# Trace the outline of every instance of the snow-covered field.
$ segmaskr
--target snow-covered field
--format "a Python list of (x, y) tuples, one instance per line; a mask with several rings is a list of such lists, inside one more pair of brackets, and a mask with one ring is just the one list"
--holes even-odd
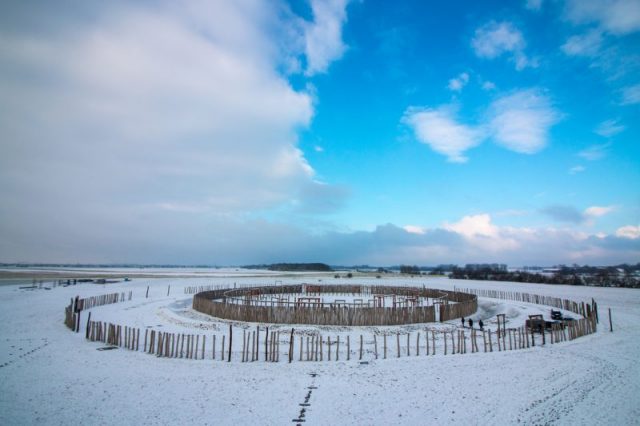
[[(422, 424), (445, 423), (468, 424), (638, 424), (640, 416), (640, 368), (637, 362), (640, 346), (640, 294), (637, 290), (459, 281), (429, 278), (401, 280), (405, 284), (445, 289), (466, 288), (498, 289), (549, 295), (580, 301), (598, 301), (601, 319), (598, 333), (569, 342), (513, 351), (458, 355), (406, 356), (375, 360), (368, 335), (419, 331), (422, 327), (338, 329), (296, 326), (297, 332), (320, 333), (333, 337), (349, 335), (353, 343), (359, 334), (365, 334), (366, 364), (359, 363), (352, 343), (352, 360), (288, 363), (283, 355), (278, 363), (257, 362), (240, 363), (239, 338), (234, 334), (234, 362), (212, 361), (210, 349), (205, 360), (168, 359), (122, 349), (98, 352), (104, 344), (84, 340), (84, 333), (74, 334), (62, 324), (64, 308), (75, 295), (83, 297), (123, 291), (133, 291), (132, 301), (92, 308), (92, 318), (124, 325), (174, 332), (210, 334), (225, 331), (229, 325), (190, 310), (191, 296), (184, 294), (184, 287), (202, 285), (271, 285), (275, 283), (334, 282), (333, 276), (247, 276), (221, 271), (195, 277), (135, 278), (130, 282), (103, 285), (87, 284), (43, 290), (19, 290), (17, 285), (0, 286), (0, 425), (8, 424), (295, 424), (303, 408), (305, 424)], [(495, 331), (495, 313), (507, 313), (508, 326), (518, 327), (530, 313), (549, 313), (548, 307), (481, 298), (474, 320), (482, 319)], [(354, 278), (350, 283), (393, 284), (397, 278)], [(610, 333), (606, 310), (610, 307), (613, 312), (614, 333)], [(235, 324), (237, 330), (255, 330), (255, 324)], [(454, 330), (459, 321), (434, 327)], [(144, 297), (149, 285), (149, 298)]]

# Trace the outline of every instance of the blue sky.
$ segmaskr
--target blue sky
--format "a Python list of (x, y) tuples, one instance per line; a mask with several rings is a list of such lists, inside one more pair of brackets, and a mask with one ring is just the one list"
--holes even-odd
[(127, 262), (236, 264), (283, 261), (320, 261), (343, 264), (507, 262), (512, 265), (575, 263), (603, 264), (640, 261), (640, 2), (632, 0), (473, 2), (287, 1), (193, 1), (179, 2), (59, 2), (51, 4), (4, 2), (0, 22), (0, 189), (6, 200), (0, 208), (0, 261)]

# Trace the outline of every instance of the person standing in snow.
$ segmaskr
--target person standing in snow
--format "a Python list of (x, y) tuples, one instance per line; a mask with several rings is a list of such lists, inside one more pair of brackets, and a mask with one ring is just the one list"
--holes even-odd
[(468, 320), (469, 326), (471, 328), (473, 328), (473, 321), (470, 317)]
[(479, 320), (479, 324), (480, 330), (483, 330), (483, 325), (484, 325), (482, 320)]
[(465, 323), (465, 319), (463, 316), (461, 319), (461, 324), (464, 329)]

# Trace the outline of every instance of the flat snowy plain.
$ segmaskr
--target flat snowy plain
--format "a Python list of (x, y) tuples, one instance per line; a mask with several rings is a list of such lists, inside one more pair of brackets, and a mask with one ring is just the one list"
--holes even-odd
[[(199, 272), (191, 276), (183, 271), (164, 278), (135, 278), (130, 282), (103, 285), (87, 284), (43, 290), (20, 290), (17, 285), (0, 286), (0, 425), (46, 424), (228, 424), (275, 425), (294, 424), (308, 395), (304, 424), (538, 424), (627, 425), (640, 424), (640, 290), (450, 280), (446, 279), (354, 278), (349, 283), (409, 284), (443, 289), (464, 288), (509, 290), (561, 297), (577, 301), (598, 301), (601, 319), (598, 332), (572, 341), (515, 351), (456, 355), (416, 356), (373, 360), (369, 355), (365, 365), (356, 360), (287, 363), (283, 356), (279, 363), (169, 359), (123, 349), (98, 351), (103, 344), (85, 341), (83, 333), (74, 334), (63, 325), (64, 308), (76, 294), (82, 297), (132, 290), (133, 300), (91, 309), (93, 318), (141, 327), (175, 324), (178, 317), (198, 328), (204, 323), (215, 330), (219, 323), (203, 321), (196, 312), (189, 317), (190, 296), (184, 294), (183, 287), (196, 285), (273, 284), (275, 279), (284, 283), (333, 283), (333, 275), (249, 276), (228, 271)], [(535, 309), (530, 306), (510, 306), (514, 321)], [(612, 308), (614, 332), (610, 333), (606, 309)], [(146, 286), (150, 286), (149, 299), (145, 299)], [(171, 296), (166, 296), (167, 286), (171, 284)]]

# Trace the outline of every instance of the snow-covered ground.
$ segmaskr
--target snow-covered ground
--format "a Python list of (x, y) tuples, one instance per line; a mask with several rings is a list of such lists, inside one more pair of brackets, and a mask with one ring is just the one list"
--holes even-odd
[[(303, 408), (305, 424), (422, 424), (443, 423), (470, 424), (637, 424), (640, 417), (640, 368), (637, 363), (640, 346), (640, 294), (637, 290), (460, 281), (436, 278), (406, 279), (401, 283), (445, 289), (462, 288), (500, 289), (556, 296), (577, 301), (598, 301), (601, 318), (599, 332), (573, 341), (514, 351), (444, 356), (440, 349), (435, 356), (406, 356), (375, 360), (369, 336), (422, 331), (427, 325), (393, 328), (333, 328), (295, 327), (297, 333), (319, 333), (332, 337), (349, 335), (354, 343), (360, 333), (365, 335), (366, 365), (358, 362), (352, 342), (352, 360), (346, 361), (343, 352), (339, 361), (288, 363), (282, 354), (279, 363), (240, 363), (238, 331), (234, 332), (234, 362), (213, 361), (209, 350), (205, 360), (168, 359), (122, 349), (98, 352), (104, 344), (85, 341), (83, 333), (74, 334), (62, 324), (64, 308), (75, 295), (83, 297), (122, 291), (133, 291), (132, 301), (92, 308), (92, 318), (136, 327), (209, 336), (227, 331), (227, 322), (213, 320), (190, 310), (191, 295), (184, 294), (184, 287), (204, 285), (273, 285), (275, 280), (284, 283), (317, 282), (332, 283), (333, 275), (233, 277), (223, 272), (202, 277), (136, 278), (130, 282), (103, 285), (87, 284), (43, 290), (19, 290), (17, 285), (0, 286), (0, 424), (278, 424), (295, 424)], [(507, 313), (508, 326), (518, 327), (530, 313), (550, 313), (548, 307), (481, 298), (474, 320), (482, 319), (495, 331), (495, 313)], [(393, 284), (397, 278), (355, 278), (348, 283)], [(611, 307), (615, 332), (610, 333), (606, 310)], [(235, 324), (235, 330), (255, 330), (255, 324)], [(457, 320), (433, 328), (455, 330)], [(144, 298), (149, 285), (149, 298)]]

